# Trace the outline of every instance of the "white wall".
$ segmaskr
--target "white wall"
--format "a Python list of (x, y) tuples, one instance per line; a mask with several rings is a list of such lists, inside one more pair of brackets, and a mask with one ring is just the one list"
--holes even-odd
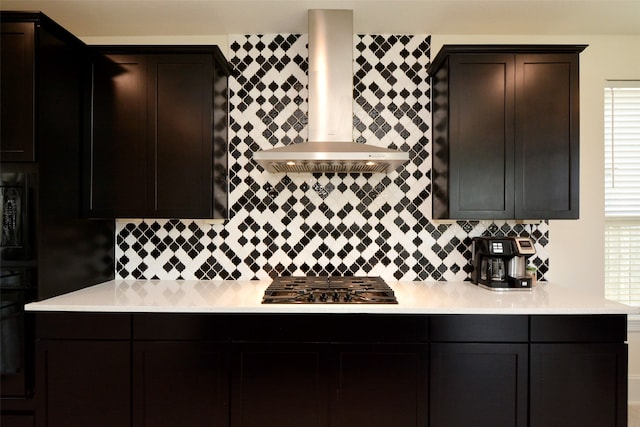
[[(590, 35), (568, 36), (536, 36), (432, 35), (432, 58), (443, 44), (482, 44), (486, 43), (507, 44), (527, 43), (532, 44), (585, 44), (589, 45), (580, 56), (580, 132), (581, 136), (580, 171), (580, 219), (576, 221), (550, 221), (549, 242), (548, 248), (550, 264), (548, 277), (550, 281), (577, 288), (603, 296), (604, 261), (604, 214), (603, 91), (605, 79), (640, 79), (640, 36), (596, 36)], [(629, 401), (640, 402), (640, 328), (636, 328), (628, 334), (629, 348)]]

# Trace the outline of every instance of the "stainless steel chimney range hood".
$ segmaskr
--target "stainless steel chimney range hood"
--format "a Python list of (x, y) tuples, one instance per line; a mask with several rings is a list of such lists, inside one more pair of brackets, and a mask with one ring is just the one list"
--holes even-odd
[(342, 172), (355, 173), (390, 172), (400, 167), (409, 160), (409, 153), (353, 142), (353, 12), (349, 10), (319, 10), (308, 10), (309, 40), (309, 62), (308, 73), (309, 105), (308, 142), (291, 144), (287, 146), (255, 152), (252, 158), (269, 172)]

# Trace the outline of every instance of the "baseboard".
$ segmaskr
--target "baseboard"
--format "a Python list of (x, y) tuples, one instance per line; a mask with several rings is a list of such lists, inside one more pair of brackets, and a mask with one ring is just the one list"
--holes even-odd
[(628, 400), (629, 404), (640, 405), (640, 375), (629, 375), (628, 382)]

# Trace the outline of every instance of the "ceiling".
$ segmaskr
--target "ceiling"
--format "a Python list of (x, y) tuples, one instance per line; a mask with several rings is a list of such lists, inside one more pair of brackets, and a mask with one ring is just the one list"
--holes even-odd
[(354, 29), (355, 33), (384, 34), (538, 34), (545, 35), (582, 34), (640, 35), (640, 0), (368, 0), (343, 0), (323, 1), (301, 0), (0, 0), (0, 8), (4, 10), (41, 10), (79, 37), (139, 36), (184, 36), (235, 34), (307, 33), (306, 9), (354, 9)]

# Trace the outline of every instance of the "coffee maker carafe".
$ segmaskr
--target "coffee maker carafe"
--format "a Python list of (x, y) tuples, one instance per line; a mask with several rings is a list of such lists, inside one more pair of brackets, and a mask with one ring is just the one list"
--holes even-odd
[(534, 242), (528, 237), (475, 237), (472, 242), (472, 262), (473, 270), (471, 276), (472, 282), (482, 287), (492, 290), (529, 290), (532, 286), (532, 279), (526, 275), (527, 258), (535, 254)]

